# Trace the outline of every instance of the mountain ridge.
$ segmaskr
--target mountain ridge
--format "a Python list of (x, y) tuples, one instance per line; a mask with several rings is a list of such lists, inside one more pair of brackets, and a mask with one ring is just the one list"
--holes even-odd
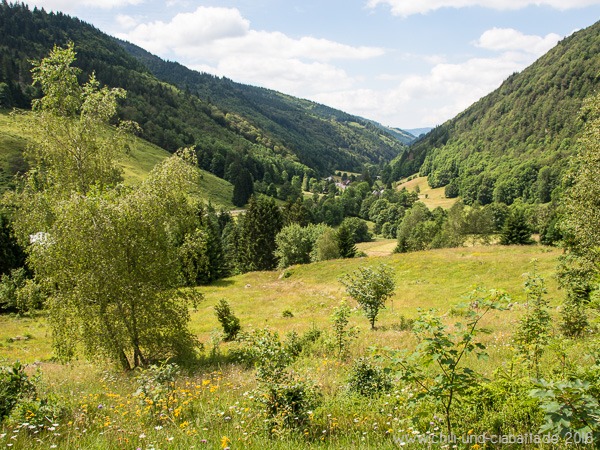
[(451, 197), (459, 196), (467, 203), (479, 202), (485, 204), (495, 201), (510, 204), (519, 197), (525, 201), (546, 203), (560, 193), (560, 184), (568, 156), (575, 152), (577, 139), (583, 123), (579, 118), (579, 112), (585, 98), (594, 93), (600, 84), (600, 21), (561, 40), (556, 46), (523, 71), (511, 75), (498, 88), (475, 103), (452, 119), (437, 127), (413, 143), (408, 151), (392, 162), (387, 170), (394, 181), (418, 172), (427, 177), (431, 188), (446, 186), (446, 194)]
[[(41, 9), (30, 9), (22, 4), (12, 5), (3, 0), (0, 8), (0, 108), (29, 108), (32, 99), (40, 95), (39, 88), (31, 86), (30, 61), (46, 57), (54, 45), (63, 46), (72, 41), (78, 54), (75, 65), (82, 70), (81, 82), (94, 72), (101, 84), (126, 89), (127, 97), (119, 108), (119, 118), (135, 121), (142, 125), (142, 138), (171, 152), (181, 147), (196, 146), (201, 167), (232, 183), (240, 167), (247, 169), (255, 182), (269, 178), (280, 185), (296, 176), (323, 176), (335, 169), (359, 171), (366, 165), (386, 163), (405, 150), (404, 146), (392, 136), (366, 124), (363, 120), (328, 107), (259, 88), (248, 89), (240, 96), (241, 86), (227, 79), (217, 85), (222, 90), (209, 95), (215, 98), (227, 95), (230, 103), (245, 105), (246, 109), (240, 107), (224, 109), (209, 101), (154, 76), (144, 64), (129, 54), (115, 38), (76, 18), (60, 13), (48, 13)], [(246, 113), (257, 111), (253, 104), (262, 98), (264, 103), (258, 103), (262, 111), (254, 116)], [(290, 110), (287, 116), (277, 116), (278, 110)]]

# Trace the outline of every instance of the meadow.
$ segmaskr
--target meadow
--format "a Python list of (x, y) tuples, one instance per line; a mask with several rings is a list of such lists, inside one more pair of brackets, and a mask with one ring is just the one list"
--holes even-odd
[[(554, 278), (559, 249), (537, 246), (491, 246), (435, 250), (408, 254), (329, 261), (293, 267), (277, 271), (247, 273), (198, 288), (205, 297), (192, 313), (191, 328), (203, 346), (197, 362), (174, 373), (174, 366), (167, 365), (124, 373), (108, 365), (101, 357), (61, 364), (53, 359), (50, 337), (43, 313), (29, 317), (0, 316), (0, 357), (4, 365), (22, 361), (31, 379), (35, 379), (37, 398), (17, 407), (0, 431), (0, 445), (8, 448), (157, 449), (222, 448), (398, 448), (403, 446), (429, 448), (440, 445), (410, 443), (407, 439), (441, 434), (445, 424), (435, 402), (412, 401), (420, 392), (414, 385), (401, 380), (392, 369), (389, 387), (368, 397), (354, 393), (349, 387), (358, 362), (367, 357), (374, 367), (394, 368), (384, 348), (414, 350), (417, 341), (410, 328), (420, 309), (437, 308), (444, 323), (451, 325), (465, 318), (458, 306), (475, 287), (500, 289), (510, 294), (510, 308), (488, 313), (480, 323), (491, 331), (479, 338), (487, 347), (488, 359), (468, 358), (467, 365), (482, 376), (483, 392), (463, 396), (453, 415), (454, 429), (460, 436), (479, 436), (494, 430), (504, 433), (536, 433), (543, 420), (535, 401), (523, 395), (523, 385), (529, 386), (527, 364), (516, 355), (511, 337), (525, 308), (524, 273), (533, 271), (532, 259), (536, 259), (536, 273), (545, 279), (553, 318), (562, 295)], [(269, 385), (257, 375), (263, 362), (247, 358), (252, 347), (265, 344), (250, 338), (254, 330), (265, 330), (284, 347), (296, 345), (300, 351), (284, 370), (291, 386), (309, 387), (316, 397), (298, 412), (298, 426), (288, 426), (271, 418), (264, 408)], [(396, 291), (378, 318), (374, 332), (354, 301), (346, 295), (339, 278), (363, 265), (374, 266), (382, 263), (394, 268)], [(593, 364), (582, 357), (592, 337), (577, 341), (560, 340), (543, 355), (542, 374), (552, 376), (572, 356), (578, 355), (580, 365)], [(213, 307), (225, 298), (241, 322), (243, 339), (226, 343)], [(348, 330), (352, 330), (345, 354), (338, 354), (331, 318), (343, 299), (350, 307)], [(515, 401), (482, 414), (479, 395), (489, 400), (501, 394)], [(508, 376), (514, 387), (500, 393)], [(458, 448), (482, 448), (476, 443)]]
[(397, 185), (397, 189), (405, 188), (409, 191), (415, 191), (418, 187), (419, 193), (419, 201), (423, 202), (429, 209), (434, 209), (437, 207), (441, 207), (445, 209), (448, 209), (454, 205), (458, 200), (457, 198), (447, 198), (445, 194), (445, 187), (435, 188), (431, 188), (427, 181), (427, 177), (414, 176), (409, 180), (401, 180)]

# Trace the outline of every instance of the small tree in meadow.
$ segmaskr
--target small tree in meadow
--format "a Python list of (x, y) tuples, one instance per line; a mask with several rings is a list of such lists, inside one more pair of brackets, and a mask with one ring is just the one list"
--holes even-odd
[(216, 316), (223, 328), (225, 336), (225, 341), (230, 341), (234, 340), (237, 336), (241, 328), (240, 321), (238, 317), (234, 313), (229, 304), (225, 299), (221, 299), (218, 304), (214, 306)]
[(378, 268), (361, 267), (351, 275), (347, 275), (339, 280), (346, 288), (347, 293), (358, 302), (371, 324), (371, 328), (375, 330), (375, 322), (380, 310), (385, 307), (386, 300), (393, 295), (395, 287), (394, 276), (393, 270), (387, 265), (381, 264)]
[(403, 381), (414, 383), (419, 389), (419, 393), (413, 400), (428, 399), (440, 405), (443, 412), (448, 436), (452, 436), (453, 407), (460, 398), (476, 386), (481, 378), (480, 374), (465, 366), (465, 360), (469, 354), (474, 354), (479, 359), (487, 359), (486, 345), (475, 340), (477, 334), (488, 331), (479, 327), (479, 322), (490, 311), (503, 309), (503, 305), (508, 302), (508, 296), (504, 293), (492, 290), (488, 293), (476, 289), (469, 297), (470, 305), (477, 305), (477, 309), (471, 308), (466, 311), (467, 324), (456, 323), (453, 331), (442, 321), (442, 317), (434, 310), (422, 311), (414, 326), (413, 331), (419, 343), (414, 352), (407, 356), (404, 351), (390, 350), (392, 365), (399, 369), (398, 374)]
[(544, 283), (544, 279), (535, 273), (535, 265), (534, 267), (534, 274), (529, 274), (525, 283), (525, 288), (527, 296), (527, 310), (525, 314), (519, 322), (514, 338), (515, 345), (517, 352), (527, 360), (531, 369), (535, 371), (535, 375), (539, 378), (539, 365), (541, 357), (550, 338), (551, 322), (551, 318), (548, 312), (548, 302), (543, 296), (547, 292)]
[(349, 318), (351, 312), (349, 307), (345, 301), (342, 301), (339, 306), (335, 308), (331, 318), (332, 325), (334, 333), (335, 345), (339, 358), (344, 357), (348, 352), (349, 343), (354, 334), (353, 329), (348, 328)]

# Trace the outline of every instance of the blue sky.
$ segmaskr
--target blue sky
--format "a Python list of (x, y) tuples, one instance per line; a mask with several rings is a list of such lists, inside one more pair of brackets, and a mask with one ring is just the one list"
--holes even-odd
[(575, 31), (589, 26), (600, 19), (600, 0), (235, 0), (203, 1), (169, 0), (27, 0), (28, 4), (73, 15), (112, 35), (128, 40), (166, 59), (177, 61), (193, 69), (227, 77), (239, 82), (271, 88), (288, 94), (312, 100), (395, 127), (412, 128), (435, 126), (453, 117), (478, 99), (495, 89), (513, 72), (522, 70), (555, 45), (559, 40)]

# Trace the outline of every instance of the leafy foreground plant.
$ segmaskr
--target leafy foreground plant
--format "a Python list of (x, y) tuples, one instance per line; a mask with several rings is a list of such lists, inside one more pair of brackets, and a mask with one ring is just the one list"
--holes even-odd
[(534, 371), (536, 377), (540, 377), (540, 360), (550, 339), (551, 323), (551, 318), (548, 310), (548, 302), (544, 298), (546, 290), (543, 278), (536, 274), (535, 265), (534, 260), (534, 270), (533, 274), (528, 274), (525, 284), (525, 288), (527, 299), (527, 309), (525, 314), (520, 320), (514, 337), (514, 341), (517, 353), (527, 361), (530, 370)]
[(541, 380), (539, 384), (539, 388), (531, 391), (530, 395), (540, 400), (540, 405), (545, 413), (545, 423), (540, 429), (539, 433), (556, 433), (569, 443), (580, 444), (588, 444), (595, 443), (596, 449), (600, 444), (600, 403), (590, 392), (590, 382), (575, 380), (552, 382)]
[(10, 367), (4, 367), (0, 368), (0, 423), (7, 417), (8, 417), (19, 401), (25, 396), (30, 394), (34, 391), (34, 387), (27, 375), (24, 371), (24, 367), (17, 361)]
[(470, 305), (466, 314), (467, 324), (458, 323), (454, 324), (455, 331), (450, 331), (435, 310), (422, 312), (414, 325), (413, 331), (419, 343), (414, 352), (407, 356), (398, 350), (387, 349), (393, 366), (398, 367), (398, 374), (403, 381), (418, 385), (420, 392), (415, 396), (415, 400), (428, 399), (440, 404), (443, 411), (448, 436), (452, 436), (452, 407), (457, 397), (467, 394), (469, 390), (478, 385), (482, 376), (464, 365), (465, 357), (473, 352), (478, 358), (487, 359), (486, 345), (475, 341), (476, 334), (490, 332), (478, 327), (480, 321), (490, 310), (502, 310), (509, 298), (507, 294), (493, 290), (486, 293), (480, 290), (475, 290), (469, 295)]
[(297, 429), (306, 424), (309, 419), (309, 412), (316, 406), (318, 398), (314, 386), (308, 381), (303, 379), (293, 372), (287, 370), (288, 365), (292, 362), (293, 357), (279, 339), (278, 334), (267, 329), (254, 331), (250, 338), (251, 350), (255, 359), (256, 376), (259, 386), (256, 397), (261, 405), (271, 434), (280, 434), (290, 429)]

